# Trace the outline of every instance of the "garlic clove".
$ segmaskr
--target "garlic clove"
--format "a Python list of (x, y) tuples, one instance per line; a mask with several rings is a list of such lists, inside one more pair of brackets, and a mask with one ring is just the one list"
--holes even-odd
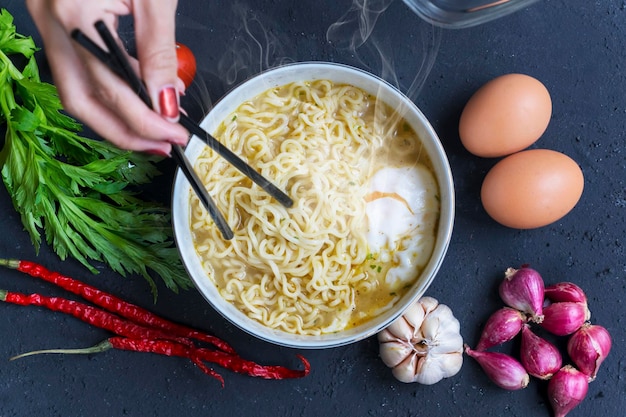
[(437, 309), (430, 312), (428, 316), (428, 320), (425, 320), (420, 329), (421, 338), (429, 340), (434, 339), (443, 340), (446, 336), (444, 332), (452, 335), (460, 332), (460, 323), (454, 316), (451, 309), (445, 305), (440, 305)]
[(425, 315), (429, 314), (439, 307), (442, 306), (435, 298), (427, 296), (425, 296), (420, 299), (418, 304), (420, 305), (423, 310)]
[(441, 334), (437, 337), (436, 342), (430, 344), (429, 349), (429, 353), (436, 354), (453, 353), (457, 353), (462, 354), (463, 350), (463, 339), (461, 335), (457, 333), (455, 334), (447, 333), (449, 334)]
[(445, 378), (448, 378), (457, 374), (461, 369), (463, 362), (463, 356), (459, 353), (450, 353), (436, 354), (431, 351), (430, 354), (422, 358), (420, 362), (420, 371), (415, 374), (415, 382), (427, 385), (435, 384)]
[(418, 374), (420, 365), (421, 357), (415, 354), (411, 354), (402, 361), (393, 367), (392, 371), (392, 375), (399, 381), (405, 383), (411, 383), (416, 382), (416, 375)]
[(440, 366), (440, 371), (445, 379), (455, 375), (459, 372), (462, 367), (463, 363), (463, 348), (461, 342), (461, 348), (458, 352), (450, 353), (444, 353), (437, 356), (441, 359), (438, 362)]
[(401, 316), (389, 325), (385, 330), (387, 332), (393, 337), (405, 341), (411, 341), (414, 337), (415, 327), (407, 320), (405, 316)]
[(391, 342), (395, 342), (399, 340), (399, 338), (386, 328), (378, 333), (377, 337), (379, 342), (382, 344), (382, 343)]
[(390, 341), (383, 344), (381, 344), (380, 355), (383, 362), (389, 367), (396, 367), (405, 360), (408, 356), (413, 354), (414, 352), (413, 346), (409, 343), (396, 341)]
[(443, 354), (436, 354), (420, 355), (416, 353), (407, 357), (400, 363), (393, 368), (392, 373), (400, 382), (409, 383), (417, 382), (426, 385), (432, 385), (446, 378), (456, 375), (461, 369), (463, 362), (463, 356), (460, 354), (453, 354), (449, 353)]
[[(422, 297), (420, 302), (416, 302), (410, 305), (401, 316), (407, 325), (411, 327), (411, 335), (415, 334), (415, 329), (419, 329), (421, 327), (425, 317), (427, 313), (421, 304)], [(400, 319), (395, 321), (401, 321)]]

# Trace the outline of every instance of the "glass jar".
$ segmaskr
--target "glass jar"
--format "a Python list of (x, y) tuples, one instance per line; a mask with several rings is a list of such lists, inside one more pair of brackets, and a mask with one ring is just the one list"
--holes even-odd
[(448, 28), (464, 28), (474, 26), (506, 15), (530, 5), (539, 0), (429, 0), (403, 0), (405, 4), (423, 19), (437, 26)]

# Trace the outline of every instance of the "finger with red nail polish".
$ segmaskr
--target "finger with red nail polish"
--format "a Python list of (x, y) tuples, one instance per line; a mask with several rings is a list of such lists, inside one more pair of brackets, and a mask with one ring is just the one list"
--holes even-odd
[(169, 121), (175, 122), (179, 119), (179, 96), (174, 86), (167, 86), (160, 90), (159, 97), (159, 113)]

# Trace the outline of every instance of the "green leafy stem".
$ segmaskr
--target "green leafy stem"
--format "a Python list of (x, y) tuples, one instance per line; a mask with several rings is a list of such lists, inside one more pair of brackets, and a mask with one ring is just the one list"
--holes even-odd
[[(0, 124), (6, 124), (5, 144), (0, 154), (2, 180), (38, 253), (43, 237), (62, 260), (70, 255), (96, 274), (93, 262), (103, 262), (122, 275), (137, 273), (146, 278), (155, 297), (157, 292), (153, 274), (159, 275), (167, 287), (174, 291), (189, 288), (190, 284), (173, 241), (169, 209), (157, 203), (145, 201), (139, 198), (137, 186), (149, 182), (160, 173), (157, 167), (158, 157), (122, 150), (107, 142), (81, 136), (82, 126), (64, 113), (56, 88), (52, 85), (41, 81), (35, 55), (37, 48), (32, 38), (18, 34), (11, 15), (6, 9), (0, 9)], [(19, 57), (27, 62), (21, 70), (15, 64)]]

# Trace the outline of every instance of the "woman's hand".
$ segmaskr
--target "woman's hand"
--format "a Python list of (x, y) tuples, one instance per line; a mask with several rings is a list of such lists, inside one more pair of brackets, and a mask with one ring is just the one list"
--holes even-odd
[[(42, 37), (54, 80), (65, 109), (75, 117), (89, 126), (98, 134), (121, 148), (144, 151), (169, 156), (172, 144), (187, 144), (188, 132), (177, 123), (179, 116), (179, 93), (184, 90), (184, 84), (178, 79), (175, 40), (175, 16), (177, 0), (26, 0), (27, 7)], [(106, 49), (94, 27), (96, 21), (103, 20), (115, 36), (119, 16), (132, 14), (134, 19), (138, 60), (130, 59), (146, 86), (156, 109), (149, 109), (128, 85), (88, 52), (70, 38), (70, 32), (77, 28)]]

